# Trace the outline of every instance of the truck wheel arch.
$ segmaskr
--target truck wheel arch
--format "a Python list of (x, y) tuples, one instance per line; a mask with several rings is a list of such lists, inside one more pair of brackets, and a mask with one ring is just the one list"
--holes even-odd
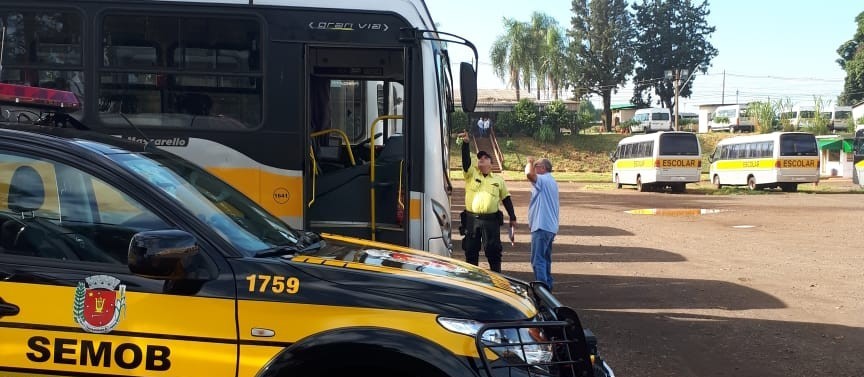
[[(258, 373), (258, 377), (330, 376), (342, 370), (357, 368), (377, 369), (410, 372), (412, 376), (439, 377), (476, 376), (476, 372), (472, 370), (460, 359), (466, 357), (456, 355), (440, 346), (416, 335), (399, 331), (377, 328), (352, 328), (328, 331), (301, 340), (286, 348), (275, 357)], [(435, 360), (434, 365), (424, 360)]]

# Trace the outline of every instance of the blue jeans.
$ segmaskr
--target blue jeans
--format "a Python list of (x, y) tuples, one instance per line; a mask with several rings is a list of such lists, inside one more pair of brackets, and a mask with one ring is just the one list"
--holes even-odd
[(551, 259), (552, 245), (556, 234), (540, 229), (536, 231), (531, 232), (531, 263), (535, 276), (535, 280), (544, 283), (551, 291), (553, 286), (553, 280), (551, 272)]

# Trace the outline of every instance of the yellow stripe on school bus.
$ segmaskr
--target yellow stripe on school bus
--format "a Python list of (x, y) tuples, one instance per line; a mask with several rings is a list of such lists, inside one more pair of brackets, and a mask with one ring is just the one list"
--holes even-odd
[(655, 164), (653, 158), (637, 158), (635, 159), (619, 159), (615, 161), (615, 167), (618, 169), (635, 169), (654, 168)]
[(729, 160), (723, 160), (715, 162), (715, 170), (730, 170), (753, 169), (762, 169), (769, 170), (775, 168), (775, 159), (767, 158), (769, 159), (751, 159)]
[(288, 176), (272, 173), (256, 168), (238, 168), (208, 167), (208, 171), (225, 181), (252, 199), (273, 215), (279, 217), (301, 217), (303, 212), (303, 178), (298, 176)]

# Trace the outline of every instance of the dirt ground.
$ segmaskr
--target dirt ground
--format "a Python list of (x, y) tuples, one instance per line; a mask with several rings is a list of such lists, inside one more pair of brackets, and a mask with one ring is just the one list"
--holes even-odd
[[(771, 193), (763, 195), (716, 195), (641, 193), (632, 190), (591, 190), (577, 183), (561, 183), (561, 228), (553, 248), (554, 293), (566, 304), (579, 311), (583, 324), (597, 334), (600, 350), (618, 376), (839, 376), (864, 377), (864, 236), (861, 218), (864, 213), (864, 195), (821, 193)], [(528, 244), (530, 237), (525, 223), (530, 192), (527, 182), (508, 182), (520, 223), (515, 247), (504, 241), (504, 273), (532, 281)], [(719, 213), (680, 216), (634, 215), (624, 211), (649, 208), (670, 209), (719, 209)], [(453, 195), (454, 215), (463, 210), (464, 190), (458, 185)], [(465, 258), (460, 249), (454, 251), (454, 257)]]

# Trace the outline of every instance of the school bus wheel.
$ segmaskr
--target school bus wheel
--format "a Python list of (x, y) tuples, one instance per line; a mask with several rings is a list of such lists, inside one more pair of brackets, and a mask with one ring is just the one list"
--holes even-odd
[(614, 182), (616, 185), (616, 189), (622, 189), (623, 185), (620, 183), (619, 176), (616, 174), (614, 178)]
[(636, 181), (637, 190), (640, 192), (644, 192), (648, 191), (648, 185), (643, 184), (641, 178), (641, 176), (637, 176), (637, 183)]
[(720, 190), (723, 186), (720, 182), (719, 176), (715, 174), (712, 181), (715, 188), (719, 190), (719, 188)]
[(798, 186), (796, 183), (781, 183), (780, 186), (781, 191), (786, 192), (797, 192)]
[(748, 176), (747, 185), (748, 189), (751, 190), (756, 190), (758, 189), (758, 185), (756, 183), (755, 177), (751, 175), (752, 176)]

